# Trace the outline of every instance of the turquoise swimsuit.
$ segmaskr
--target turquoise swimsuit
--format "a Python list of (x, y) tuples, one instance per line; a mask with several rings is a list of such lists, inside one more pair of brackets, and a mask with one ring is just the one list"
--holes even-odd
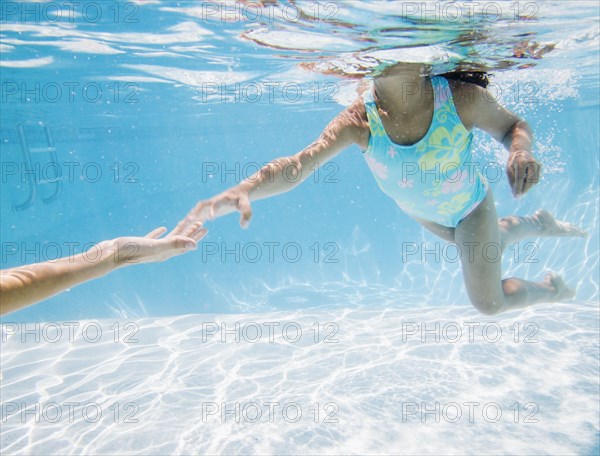
[(480, 204), (486, 196), (488, 184), (472, 161), (472, 149), (473, 134), (466, 129), (458, 116), (447, 80), (442, 77), (431, 77), (434, 96), (434, 112), (431, 125), (425, 136), (414, 145), (404, 146), (393, 143), (387, 134), (380, 118), (373, 96), (373, 82), (363, 96), (371, 133), (365, 158), (380, 188), (398, 204), (409, 215), (437, 223), (449, 227), (454, 227)]

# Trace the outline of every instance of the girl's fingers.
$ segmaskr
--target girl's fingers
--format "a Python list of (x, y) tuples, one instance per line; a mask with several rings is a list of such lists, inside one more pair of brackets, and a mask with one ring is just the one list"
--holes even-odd
[(525, 169), (525, 180), (523, 188), (523, 193), (527, 192), (533, 185), (539, 182), (541, 165), (537, 163), (529, 163)]
[(517, 170), (515, 166), (510, 163), (509, 163), (506, 170), (509, 186), (514, 197), (518, 196), (517, 195), (517, 176), (515, 175)]
[(527, 177), (524, 170), (521, 178), (519, 179), (518, 186), (517, 191), (518, 189), (518, 195), (520, 196), (524, 194), (525, 190), (526, 183)]
[(202, 222), (208, 219), (212, 219), (214, 210), (213, 209), (213, 204), (215, 203), (205, 203), (202, 207), (202, 208), (198, 210), (193, 218), (198, 221)]
[(210, 205), (208, 208), (208, 218), (209, 220), (213, 220), (215, 218), (216, 210), (217, 210), (219, 206), (217, 202), (214, 202), (216, 203)]
[(511, 189), (514, 197), (518, 197), (520, 193), (520, 181), (518, 178), (518, 176), (513, 176), (513, 180), (511, 185)]
[(221, 197), (216, 198), (209, 206), (209, 217), (211, 220), (215, 218), (219, 210), (223, 207), (227, 208), (228, 207), (234, 205), (235, 201), (230, 195), (226, 195)]
[(155, 229), (146, 235), (145, 237), (155, 239), (157, 239), (168, 230), (167, 229), (166, 227), (160, 227)]
[(252, 212), (250, 202), (248, 196), (243, 196), (238, 199), (236, 206), (241, 215), (240, 218), (240, 224), (244, 229), (248, 226), (252, 217)]
[(523, 187), (523, 193), (526, 193), (533, 185), (533, 176), (529, 174), (531, 169), (532, 168), (528, 166), (525, 170), (525, 179)]

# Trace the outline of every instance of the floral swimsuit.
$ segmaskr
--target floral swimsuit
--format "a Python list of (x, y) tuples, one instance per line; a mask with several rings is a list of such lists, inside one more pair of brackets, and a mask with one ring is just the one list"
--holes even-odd
[(373, 97), (373, 81), (363, 96), (370, 128), (370, 137), (365, 156), (366, 161), (381, 189), (389, 196), (409, 215), (434, 222), (447, 227), (454, 227), (480, 204), (486, 196), (488, 185), (472, 160), (472, 148), (473, 134), (466, 129), (458, 116), (447, 80), (442, 77), (431, 77), (434, 96), (434, 112), (432, 122), (426, 135), (415, 144), (407, 146), (398, 145), (391, 140), (385, 131)]

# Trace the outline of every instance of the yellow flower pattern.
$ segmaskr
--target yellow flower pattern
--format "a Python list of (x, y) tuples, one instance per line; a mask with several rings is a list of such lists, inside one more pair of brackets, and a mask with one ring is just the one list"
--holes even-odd
[(381, 121), (375, 121), (375, 119), (379, 119), (379, 116), (377, 108), (374, 103), (367, 107), (367, 116), (369, 120), (369, 123), (371, 127), (371, 135), (378, 137), (385, 137), (387, 134), (383, 125)]
[(428, 132), (417, 144), (410, 146), (399, 146), (391, 141), (381, 121), (371, 90), (367, 90), (363, 96), (371, 135), (366, 153), (371, 170), (385, 167), (386, 171), (385, 180), (381, 175), (374, 172), (374, 176), (382, 190), (396, 201), (399, 206), (407, 213), (436, 222), (442, 225), (454, 227), (485, 198), (488, 186), (479, 172), (471, 167), (472, 155), (471, 150), (473, 135), (463, 125), (454, 105), (450, 88), (444, 77), (431, 77), (434, 93), (434, 116)]
[(431, 133), (428, 144), (429, 149), (419, 160), (420, 167), (424, 170), (432, 170), (441, 163), (461, 163), (461, 157), (464, 153), (464, 151), (468, 144), (466, 137), (468, 133), (462, 125), (457, 125), (450, 131), (444, 126), (439, 126)]
[(443, 182), (440, 180), (436, 181), (438, 182), (433, 183), (433, 184), (430, 188), (426, 189), (423, 191), (423, 195), (429, 197), (435, 197), (441, 194), (442, 190), (442, 186)]
[(441, 215), (449, 215), (460, 211), (465, 208), (471, 197), (470, 193), (460, 193), (452, 198), (449, 202), (445, 202), (441, 203), (438, 207), (437, 213)]

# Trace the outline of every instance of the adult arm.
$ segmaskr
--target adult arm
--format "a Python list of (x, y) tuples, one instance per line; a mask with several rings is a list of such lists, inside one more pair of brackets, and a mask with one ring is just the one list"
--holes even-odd
[(181, 254), (196, 248), (196, 242), (206, 235), (207, 231), (203, 227), (199, 222), (189, 228), (184, 235), (158, 238), (166, 232), (166, 228), (157, 228), (144, 237), (123, 237), (98, 243), (86, 252), (54, 261), (49, 261), (22, 266), (0, 271), (0, 315), (15, 311), (57, 294), (67, 289), (87, 281), (101, 277), (124, 266), (149, 262), (161, 262), (173, 256)]

